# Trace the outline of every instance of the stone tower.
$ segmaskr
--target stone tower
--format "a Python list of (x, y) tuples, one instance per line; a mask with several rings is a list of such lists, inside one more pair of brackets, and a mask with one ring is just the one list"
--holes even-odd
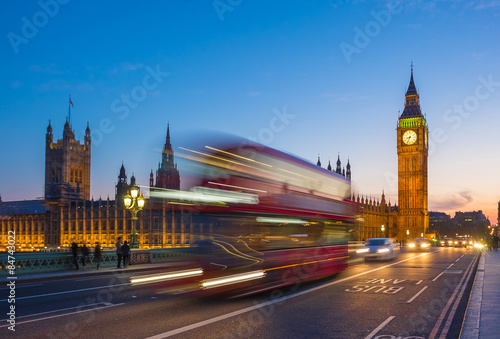
[(414, 82), (412, 65), (410, 82), (405, 97), (404, 111), (399, 117), (397, 127), (398, 180), (398, 198), (399, 202), (398, 217), (398, 238), (403, 239), (421, 237), (422, 233), (426, 233), (428, 228), (429, 219), (428, 210), (428, 126), (425, 118), (421, 111), (418, 94)]
[(126, 195), (128, 190), (130, 187), (127, 182), (127, 178), (125, 170), (123, 163), (122, 164), (118, 177), (118, 181), (115, 187), (115, 200), (117, 205), (119, 206), (123, 206), (124, 204), (124, 199)]
[(45, 190), (44, 195), (45, 199), (51, 201), (74, 200), (83, 199), (90, 200), (90, 177), (91, 155), (91, 143), (90, 130), (88, 121), (83, 144), (76, 140), (74, 132), (68, 118), (66, 118), (66, 122), (63, 131), (63, 138), (53, 143), (53, 138), (52, 127), (49, 119), (49, 124), (47, 128), (46, 139), (45, 170)]
[[(180, 190), (180, 177), (177, 165), (174, 161), (174, 154), (171, 143), (170, 138), (169, 125), (167, 125), (167, 132), (166, 141), (164, 147), (162, 151), (162, 160), (159, 164), (156, 173), (156, 183), (154, 187), (159, 188)], [(153, 180), (152, 176), (150, 174), (150, 186), (153, 187)]]

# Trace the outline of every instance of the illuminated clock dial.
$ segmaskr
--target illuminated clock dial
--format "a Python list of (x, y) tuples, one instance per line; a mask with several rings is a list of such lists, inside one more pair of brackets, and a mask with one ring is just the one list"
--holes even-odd
[(410, 145), (414, 144), (417, 140), (417, 136), (416, 132), (412, 130), (407, 130), (403, 135), (403, 142), (408, 145)]

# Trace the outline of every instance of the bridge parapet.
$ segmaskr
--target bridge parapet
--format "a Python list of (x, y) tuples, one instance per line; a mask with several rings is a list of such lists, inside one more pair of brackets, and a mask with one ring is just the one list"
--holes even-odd
[[(67, 252), (48, 252), (44, 253), (38, 252), (31, 252), (27, 253), (16, 253), (12, 257), (5, 253), (0, 254), (0, 277), (10, 276), (9, 271), (13, 263), (15, 265), (14, 274), (19, 275), (63, 271), (74, 269), (72, 254)], [(187, 260), (193, 257), (193, 248), (165, 248), (163, 249), (131, 250), (130, 264), (147, 264), (167, 262), (181, 260)], [(117, 265), (117, 253), (112, 249), (111, 251), (102, 251), (100, 267), (112, 267)], [(86, 260), (86, 265), (95, 267), (97, 263), (92, 253)], [(81, 266), (81, 255), (77, 257)]]

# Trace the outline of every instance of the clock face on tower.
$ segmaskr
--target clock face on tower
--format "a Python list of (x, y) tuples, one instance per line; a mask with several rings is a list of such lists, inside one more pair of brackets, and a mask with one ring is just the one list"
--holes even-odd
[(409, 131), (404, 132), (402, 139), (403, 141), (406, 145), (410, 145), (414, 144), (417, 140), (417, 136), (416, 132), (412, 130), (407, 130)]

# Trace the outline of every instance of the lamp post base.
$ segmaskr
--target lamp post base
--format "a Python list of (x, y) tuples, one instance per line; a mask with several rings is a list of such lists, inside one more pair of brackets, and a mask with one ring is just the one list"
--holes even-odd
[(137, 249), (139, 248), (138, 235), (137, 233), (135, 233), (130, 234), (130, 248), (133, 249)]

